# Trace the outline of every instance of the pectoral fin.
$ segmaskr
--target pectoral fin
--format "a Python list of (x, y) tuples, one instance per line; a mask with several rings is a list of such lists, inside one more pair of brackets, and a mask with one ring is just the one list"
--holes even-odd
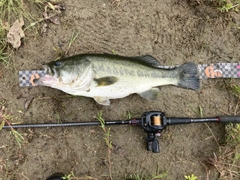
[(153, 88), (149, 90), (142, 93), (139, 93), (140, 96), (148, 100), (155, 100), (157, 97), (159, 93), (159, 89), (157, 88)]
[(96, 102), (102, 105), (103, 105), (107, 106), (110, 105), (110, 100), (108, 98), (104, 97), (94, 96), (96, 97), (93, 97)]
[(118, 80), (118, 78), (113, 76), (106, 76), (108, 77), (97, 78), (99, 79), (94, 79), (97, 83), (98, 85), (96, 86), (108, 86), (113, 84), (117, 82)]

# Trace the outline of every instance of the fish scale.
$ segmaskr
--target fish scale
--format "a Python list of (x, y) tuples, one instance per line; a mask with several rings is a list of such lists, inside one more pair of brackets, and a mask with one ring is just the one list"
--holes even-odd
[[(217, 63), (213, 64), (199, 64), (197, 65), (198, 69), (198, 73), (199, 79), (204, 79), (223, 78), (240, 78), (240, 63)], [(23, 71), (19, 71), (19, 85), (22, 87), (27, 87), (36, 86), (36, 84), (34, 84), (34, 79), (38, 79), (38, 78), (43, 76), (46, 75), (46, 71), (42, 70), (25, 70)], [(158, 68), (168, 69), (172, 69), (179, 66), (161, 66)]]

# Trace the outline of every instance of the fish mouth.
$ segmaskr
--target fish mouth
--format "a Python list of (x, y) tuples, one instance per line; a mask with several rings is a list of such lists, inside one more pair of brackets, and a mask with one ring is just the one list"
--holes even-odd
[(52, 70), (48, 65), (42, 65), (44, 70), (46, 74), (43, 76), (37, 79), (34, 79), (33, 82), (35, 85), (44, 86), (50, 86), (50, 87), (58, 82), (57, 77), (57, 73), (55, 69)]
[(57, 82), (59, 81), (53, 76), (47, 74), (37, 79), (34, 79), (33, 82), (35, 85), (44, 86), (51, 86)]

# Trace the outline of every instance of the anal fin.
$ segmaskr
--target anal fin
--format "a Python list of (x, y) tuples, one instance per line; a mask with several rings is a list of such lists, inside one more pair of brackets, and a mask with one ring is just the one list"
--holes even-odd
[(138, 94), (140, 95), (140, 96), (148, 100), (155, 100), (157, 97), (159, 93), (159, 89), (157, 88), (153, 88), (149, 90)]
[(108, 106), (109, 104), (110, 106), (110, 100), (106, 97), (102, 97), (97, 96), (93, 97), (96, 102), (102, 105)]

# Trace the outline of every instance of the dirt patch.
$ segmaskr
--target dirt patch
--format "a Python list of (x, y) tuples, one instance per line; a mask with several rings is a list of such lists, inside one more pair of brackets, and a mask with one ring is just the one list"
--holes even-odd
[[(83, 53), (115, 53), (126, 56), (152, 55), (163, 65), (176, 65), (191, 61), (196, 63), (239, 62), (240, 53), (239, 46), (240, 35), (232, 22), (239, 26), (240, 22), (239, 14), (231, 13), (227, 15), (222, 14), (210, 5), (201, 1), (180, 1), (176, 0), (164, 1), (148, 0), (128, 1), (124, 0), (114, 3), (106, 0), (92, 1), (70, 1), (64, 3), (66, 10), (60, 20), (62, 25), (49, 24), (46, 34), (38, 35), (25, 34), (24, 46), (14, 53), (11, 68), (1, 67), (0, 86), (0, 97), (6, 99), (6, 107), (13, 117), (15, 122), (30, 123), (48, 123), (62, 121), (66, 122), (77, 121), (92, 121), (98, 112), (102, 111), (104, 120), (127, 119), (127, 112), (131, 112), (133, 117), (140, 117), (144, 111), (157, 110), (165, 112), (168, 117), (198, 117), (193, 110), (197, 111), (200, 105), (203, 109), (203, 115), (207, 117), (222, 115), (233, 112), (231, 108), (236, 104), (234, 97), (226, 90), (224, 80), (203, 80), (199, 91), (192, 91), (170, 86), (160, 87), (161, 94), (156, 101), (147, 101), (136, 95), (132, 95), (126, 98), (111, 101), (111, 106), (107, 107), (100, 106), (90, 98), (71, 96), (57, 90), (45, 87), (21, 88), (18, 84), (18, 70), (40, 69), (42, 63), (54, 60), (58, 57), (58, 53), (53, 49), (67, 50), (72, 33), (80, 33), (69, 50), (67, 56)], [(4, 179), (26, 179), (41, 180), (55, 172), (61, 172), (69, 174), (72, 170), (77, 177), (88, 175), (104, 180), (108, 176), (107, 149), (104, 139), (103, 131), (98, 127), (71, 128), (19, 129), (19, 133), (23, 134), (25, 140), (20, 149), (16, 141), (6, 130), (1, 131), (0, 156), (0, 176)], [(205, 162), (219, 149), (217, 141), (221, 142), (224, 137), (224, 126), (219, 124), (210, 123), (173, 126), (168, 128), (161, 136), (161, 154), (156, 154), (146, 151), (145, 139), (146, 135), (140, 127), (120, 126), (111, 127), (111, 139), (114, 146), (111, 157), (113, 179), (122, 179), (130, 174), (136, 174), (150, 176), (155, 173), (157, 168), (169, 175), (164, 179), (184, 179), (185, 174), (195, 174), (199, 180), (212, 179), (217, 179), (219, 175), (216, 169), (210, 169)], [(24, 103), (28, 97), (34, 97), (29, 109), (24, 113)]]

